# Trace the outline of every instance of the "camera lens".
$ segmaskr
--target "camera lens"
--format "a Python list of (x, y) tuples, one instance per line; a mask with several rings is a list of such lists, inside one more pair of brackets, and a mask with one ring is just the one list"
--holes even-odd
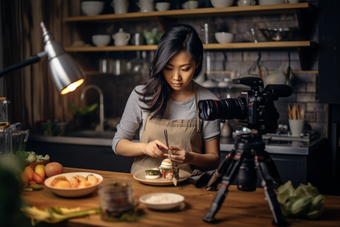
[(244, 158), (239, 170), (238, 175), (238, 179), (237, 177), (238, 182), (237, 189), (241, 191), (254, 191), (256, 190), (257, 176), (257, 168), (255, 165), (254, 160), (254, 156), (250, 156), (250, 155)]
[(246, 112), (245, 103), (246, 103), (244, 98), (239, 97), (235, 99), (213, 100), (203, 100), (199, 101), (198, 105), (199, 109), (199, 117), (204, 120), (226, 119), (232, 119), (236, 118), (241, 119), (245, 117), (245, 110)]

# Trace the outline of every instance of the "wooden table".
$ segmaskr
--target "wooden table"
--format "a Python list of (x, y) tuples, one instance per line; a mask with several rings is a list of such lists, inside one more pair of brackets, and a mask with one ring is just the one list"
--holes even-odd
[[(271, 222), (273, 218), (266, 199), (263, 190), (258, 188), (255, 192), (242, 192), (237, 190), (233, 185), (229, 187), (229, 192), (221, 208), (215, 217), (219, 222), (214, 224), (205, 223), (202, 219), (208, 211), (215, 196), (216, 192), (206, 191), (205, 188), (197, 188), (185, 181), (177, 186), (155, 186), (145, 185), (134, 179), (131, 174), (103, 171), (73, 168), (64, 168), (64, 172), (91, 172), (99, 174), (103, 176), (105, 181), (109, 181), (111, 177), (119, 175), (127, 176), (133, 178), (133, 184), (134, 196), (137, 202), (140, 196), (151, 193), (164, 192), (182, 194), (185, 198), (185, 206), (183, 210), (178, 209), (169, 211), (157, 211), (146, 208), (144, 204), (138, 204), (145, 212), (145, 216), (136, 222), (106, 222), (101, 220), (99, 215), (92, 215), (88, 217), (70, 219), (61, 224), (74, 227), (111, 226), (123, 227), (128, 226), (155, 226), (159, 227), (170, 226), (176, 227), (181, 226), (192, 226), (196, 227), (205, 226), (231, 226), (235, 227), (260, 226), (272, 226)], [(84, 197), (78, 198), (66, 198), (60, 197), (55, 194), (48, 188), (44, 186), (44, 190), (31, 192), (22, 192), (23, 199), (29, 204), (38, 208), (44, 208), (52, 206), (58, 206), (74, 208), (79, 207), (83, 209), (98, 208), (98, 196), (96, 192)], [(323, 227), (332, 226), (340, 226), (340, 196), (326, 196), (326, 200), (324, 204), (325, 211), (322, 217), (318, 220), (298, 219), (287, 219), (291, 226), (306, 226), (310, 227), (317, 226)]]

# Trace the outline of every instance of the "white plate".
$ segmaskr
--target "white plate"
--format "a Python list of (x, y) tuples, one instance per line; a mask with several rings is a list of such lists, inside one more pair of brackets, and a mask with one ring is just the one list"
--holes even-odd
[[(163, 185), (173, 185), (173, 182), (165, 179), (161, 176), (160, 178), (154, 179), (146, 179), (145, 176), (145, 170), (139, 170), (133, 174), (133, 177), (140, 182), (145, 184), (152, 185), (156, 185), (160, 186)], [(177, 182), (180, 183), (186, 180), (191, 174), (188, 172), (181, 170), (179, 172), (179, 178)]]
[[(178, 194), (170, 193), (151, 193), (153, 194), (148, 194), (140, 197), (139, 199), (141, 203), (145, 204), (148, 208), (160, 210), (165, 210), (172, 209), (176, 207), (184, 201), (184, 196)], [(152, 197), (153, 196), (161, 196), (173, 201), (173, 202), (162, 203), (158, 203), (148, 202), (146, 201)]]
[[(100, 183), (103, 181), (103, 177), (101, 175), (93, 173), (87, 172), (74, 172), (70, 173), (67, 173), (56, 175), (45, 180), (45, 185), (58, 195), (65, 197), (77, 197), (87, 195), (95, 191)], [(64, 176), (69, 180), (74, 176), (80, 175), (81, 176), (86, 177), (90, 174), (93, 174), (95, 177), (99, 179), (99, 182), (96, 184), (88, 187), (75, 189), (64, 189), (52, 187), (51, 184), (54, 178), (60, 176)]]

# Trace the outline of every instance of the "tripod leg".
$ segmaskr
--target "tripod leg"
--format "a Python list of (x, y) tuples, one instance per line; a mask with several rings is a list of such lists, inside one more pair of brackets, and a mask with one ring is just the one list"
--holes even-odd
[(260, 175), (262, 179), (262, 185), (265, 191), (265, 195), (269, 204), (271, 210), (274, 218), (273, 223), (274, 225), (279, 226), (284, 226), (288, 225), (288, 224), (285, 218), (282, 214), (279, 203), (278, 203), (277, 199), (276, 194), (273, 188), (271, 179), (267, 171), (266, 166), (264, 159), (264, 151), (256, 151), (254, 150), (255, 159), (255, 163), (258, 168)]
[(281, 186), (283, 183), (279, 173), (276, 166), (274, 162), (267, 151), (264, 151), (263, 155), (263, 159), (264, 158), (268, 173), (272, 180), (277, 186)]
[(235, 150), (234, 147), (231, 151), (225, 158), (221, 163), (218, 168), (215, 172), (211, 177), (206, 187), (206, 190), (209, 191), (216, 191), (219, 183), (224, 175), (228, 169), (232, 161), (235, 154)]
[(227, 171), (225, 176), (223, 176), (221, 184), (221, 186), (217, 192), (217, 193), (211, 206), (209, 211), (205, 216), (203, 219), (206, 222), (211, 223), (215, 221), (214, 217), (215, 215), (218, 211), (223, 203), (226, 196), (227, 196), (229, 184), (233, 181), (237, 174), (240, 166), (242, 162), (242, 158), (238, 155), (233, 158), (232, 162)]

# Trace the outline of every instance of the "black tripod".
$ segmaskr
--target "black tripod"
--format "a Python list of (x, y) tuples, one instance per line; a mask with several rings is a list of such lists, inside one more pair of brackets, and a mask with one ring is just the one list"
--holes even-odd
[[(265, 191), (265, 194), (274, 218), (273, 224), (279, 226), (284, 226), (288, 224), (281, 212), (273, 187), (272, 181), (280, 186), (282, 182), (276, 167), (273, 161), (265, 150), (265, 144), (262, 140), (262, 136), (259, 134), (252, 134), (243, 134), (238, 136), (233, 149), (226, 157), (210, 180), (207, 186), (207, 190), (216, 190), (219, 183), (222, 179), (221, 185), (211, 206), (209, 211), (203, 219), (206, 222), (211, 223), (215, 221), (214, 217), (220, 208), (228, 192), (228, 188), (240, 171), (243, 171), (244, 175), (241, 179), (244, 184), (238, 186), (238, 190), (248, 191), (252, 191), (256, 190), (256, 167), (262, 179), (262, 185)], [(254, 165), (254, 171), (246, 172), (249, 166), (245, 168), (240, 169), (241, 165), (250, 160)], [(253, 184), (254, 178), (253, 177), (255, 172), (255, 184)]]

